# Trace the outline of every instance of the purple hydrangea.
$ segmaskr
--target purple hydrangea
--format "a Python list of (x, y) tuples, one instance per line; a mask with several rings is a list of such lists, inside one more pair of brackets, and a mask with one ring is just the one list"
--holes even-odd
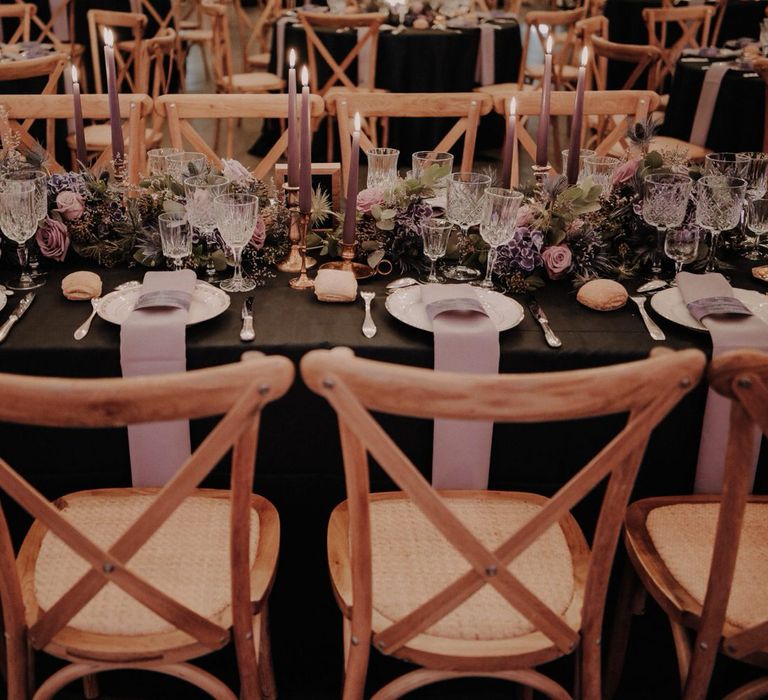
[(543, 263), (541, 253), (544, 241), (544, 234), (538, 230), (532, 230), (527, 227), (518, 227), (507, 245), (500, 247), (498, 251), (497, 265), (499, 270), (504, 270), (504, 274), (510, 274), (515, 271), (531, 272)]
[(56, 173), (51, 175), (48, 182), (49, 193), (55, 198), (60, 192), (67, 191), (75, 192), (84, 197), (87, 193), (87, 189), (84, 177), (79, 173), (69, 172), (64, 174)]

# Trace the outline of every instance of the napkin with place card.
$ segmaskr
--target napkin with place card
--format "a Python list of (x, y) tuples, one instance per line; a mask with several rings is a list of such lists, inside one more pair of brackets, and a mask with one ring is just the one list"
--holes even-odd
[[(768, 325), (758, 318), (735, 296), (729, 282), (720, 273), (698, 274), (682, 272), (676, 276), (681, 295), (691, 316), (702, 323), (712, 335), (713, 357), (730, 350), (748, 348), (768, 351)], [(710, 389), (708, 394), (702, 430), (694, 491), (698, 493), (719, 493), (721, 489), (729, 427), (730, 401)], [(760, 442), (761, 433), (757, 429), (754, 436), (756, 465)]]
[[(435, 353), (434, 368), (439, 371), (494, 374), (498, 372), (500, 351), (498, 330), (483, 308), (473, 288), (468, 285), (450, 285), (431, 284), (421, 287), (421, 299), (433, 326)], [(434, 423), (432, 484), (435, 488), (456, 489), (486, 489), (488, 484), (493, 428), (493, 422), (436, 419)]]
[[(186, 371), (186, 323), (196, 282), (196, 275), (192, 270), (146, 272), (135, 308), (121, 326), (121, 364), (123, 376), (128, 377), (172, 373)], [(133, 486), (163, 486), (191, 454), (191, 449), (188, 420), (182, 420), (129, 426), (128, 431)]]

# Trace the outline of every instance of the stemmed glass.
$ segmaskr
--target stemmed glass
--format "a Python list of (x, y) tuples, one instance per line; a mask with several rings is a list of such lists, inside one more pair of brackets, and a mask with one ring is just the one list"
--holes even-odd
[(0, 186), (0, 229), (5, 236), (17, 244), (19, 260), (21, 264), (21, 272), (18, 280), (13, 280), (6, 285), (11, 290), (24, 291), (38, 288), (43, 285), (45, 281), (35, 280), (29, 275), (26, 242), (35, 235), (38, 225), (38, 217), (39, 211), (37, 207), (35, 185), (31, 182), (12, 180), (4, 180)]
[(670, 229), (680, 226), (684, 220), (693, 184), (693, 180), (688, 175), (667, 173), (649, 175), (644, 178), (644, 194), (642, 206), (642, 215), (645, 222), (650, 225), (655, 227), (657, 231), (657, 243), (652, 262), (651, 272), (655, 275), (661, 274), (661, 252), (664, 246), (664, 234)]
[(212, 284), (216, 279), (216, 272), (212, 256), (215, 241), (213, 236), (217, 223), (213, 205), (214, 199), (225, 191), (229, 183), (228, 177), (220, 176), (198, 175), (184, 179), (184, 184), (186, 200), (186, 213), (191, 226), (199, 230), (205, 243), (207, 256), (206, 273), (206, 280)]
[(747, 226), (754, 235), (754, 242), (752, 250), (745, 257), (750, 260), (760, 260), (762, 256), (760, 255), (759, 250), (760, 239), (763, 234), (768, 233), (768, 199), (762, 198), (748, 201), (746, 207), (746, 218)]
[[(21, 170), (10, 173), (6, 177), (9, 181), (26, 182), (32, 183), (35, 188), (35, 205), (37, 212), (38, 220), (37, 225), (40, 226), (48, 215), (48, 175), (45, 171), (37, 169), (26, 168)], [(30, 276), (35, 280), (40, 282), (41, 287), (44, 283), (45, 274), (39, 271), (39, 263), (35, 247), (30, 251), (28, 251), (30, 272)]]
[[(698, 229), (693, 227), (683, 227), (677, 229), (668, 231), (665, 238), (664, 245), (664, 251), (668, 257), (672, 259), (675, 263), (675, 276), (681, 272), (684, 264), (694, 261), (697, 257), (700, 237), (700, 233)], [(677, 286), (676, 280), (671, 280), (670, 286)]]
[(251, 239), (257, 222), (258, 210), (258, 198), (254, 195), (242, 193), (228, 193), (217, 196), (214, 201), (214, 209), (219, 231), (223, 240), (232, 251), (235, 265), (233, 277), (220, 283), (221, 289), (230, 292), (246, 292), (255, 288), (255, 282), (242, 276), (241, 264), (242, 252)]
[(199, 176), (206, 172), (208, 165), (207, 157), (203, 154), (198, 152), (179, 152), (166, 156), (166, 172), (173, 178), (181, 183), (185, 182), (186, 178), (190, 177)]
[(484, 197), (480, 227), (480, 234), (483, 239), (490, 247), (488, 254), (485, 278), (481, 281), (474, 282), (470, 284), (488, 289), (494, 289), (492, 278), (493, 269), (497, 255), (498, 247), (509, 242), (515, 231), (517, 213), (523, 198), (522, 193), (503, 188), (491, 187), (486, 189)]
[(721, 175), (731, 177), (746, 178), (750, 160), (747, 154), (731, 152), (719, 152), (705, 155), (704, 171), (704, 175)]
[[(484, 192), (491, 182), (490, 176), (472, 172), (460, 172), (451, 175), (448, 184), (446, 206), (446, 219), (460, 228), (462, 235), (466, 236), (470, 227), (480, 224), (482, 211)], [(444, 270), (445, 276), (451, 279), (463, 281), (475, 279), (481, 275), (479, 271), (469, 266), (458, 264)]]
[[(586, 169), (586, 159), (595, 156), (595, 151), (591, 149), (581, 149), (580, 154), (577, 182), (581, 182)], [(569, 148), (561, 150), (562, 162), (562, 174), (567, 174)]]
[(163, 212), (158, 217), (158, 223), (163, 255), (172, 260), (175, 270), (180, 270), (182, 266), (181, 260), (192, 254), (192, 236), (186, 215), (182, 213)]
[(438, 259), (445, 255), (450, 234), (452, 228), (452, 224), (446, 220), (441, 218), (430, 218), (423, 221), (421, 225), (421, 232), (425, 256), (429, 259), (431, 264), (429, 273), (426, 279), (426, 283), (439, 283), (444, 281), (443, 277), (437, 275), (436, 270), (436, 263)]
[[(760, 199), (765, 196), (768, 182), (768, 154), (761, 152), (744, 152), (737, 155), (746, 157), (748, 162), (744, 175), (740, 175), (746, 180), (747, 184), (745, 197), (747, 204), (751, 201)], [(758, 259), (757, 246), (756, 244), (745, 256), (747, 259), (754, 260)], [(745, 222), (744, 218), (746, 211), (746, 206), (742, 213), (741, 222), (741, 230), (744, 231), (745, 227)]]
[(710, 231), (711, 242), (706, 272), (713, 272), (717, 270), (716, 257), (716, 251), (719, 234), (723, 231), (734, 228), (739, 222), (744, 202), (747, 183), (742, 178), (719, 175), (710, 175), (700, 178), (697, 184), (696, 211), (696, 224)]

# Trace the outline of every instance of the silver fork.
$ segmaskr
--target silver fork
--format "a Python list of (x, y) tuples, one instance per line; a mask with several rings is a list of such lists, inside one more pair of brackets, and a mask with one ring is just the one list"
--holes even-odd
[[(77, 328), (73, 335), (75, 340), (81, 340), (88, 334), (92, 322), (98, 310), (102, 297), (91, 298), (92, 312), (83, 324)], [(128, 289), (141, 286), (141, 282), (137, 281), (130, 281), (119, 285), (115, 289), (115, 291)]]
[(362, 328), (363, 335), (367, 338), (371, 338), (375, 336), (377, 331), (377, 328), (371, 316), (371, 303), (375, 296), (375, 292), (360, 291), (360, 295), (365, 303), (365, 316)]
[(666, 336), (656, 323), (649, 316), (645, 308), (646, 297), (639, 295), (630, 295), (630, 299), (637, 305), (639, 312), (652, 339), (659, 341), (666, 339)]

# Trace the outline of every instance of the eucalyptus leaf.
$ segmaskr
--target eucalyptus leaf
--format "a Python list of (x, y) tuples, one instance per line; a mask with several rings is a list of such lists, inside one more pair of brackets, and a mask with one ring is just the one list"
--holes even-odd
[(383, 249), (379, 248), (379, 249), (371, 253), (367, 258), (368, 265), (373, 268), (377, 267), (384, 257), (385, 253)]
[(390, 231), (394, 229), (395, 223), (393, 219), (385, 219), (380, 221), (377, 221), (376, 226), (379, 229), (383, 231)]

